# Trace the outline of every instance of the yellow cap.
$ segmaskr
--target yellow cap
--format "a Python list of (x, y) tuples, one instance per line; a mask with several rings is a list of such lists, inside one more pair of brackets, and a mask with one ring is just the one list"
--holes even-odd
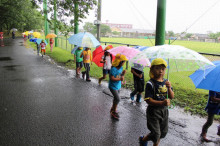
[(116, 53), (115, 59), (112, 64), (112, 66), (117, 67), (120, 63), (122, 61), (127, 61), (128, 60), (125, 55), (117, 54)]
[(112, 49), (114, 47), (112, 45), (108, 45), (105, 49), (106, 50)]
[(167, 63), (164, 59), (160, 58), (158, 58), (154, 59), (151, 63), (151, 66), (158, 65), (165, 65), (163, 66), (167, 67)]
[(83, 47), (79, 47), (80, 50), (83, 50)]

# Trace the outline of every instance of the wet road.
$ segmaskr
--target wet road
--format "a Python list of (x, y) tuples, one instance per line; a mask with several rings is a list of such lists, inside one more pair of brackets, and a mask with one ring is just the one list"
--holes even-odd
[[(122, 99), (118, 109), (120, 113), (120, 121), (115, 121), (111, 119), (109, 112), (112, 102), (112, 97), (108, 95), (107, 85), (98, 86), (97, 82), (94, 78), (91, 83), (86, 82), (81, 79), (75, 78), (73, 71), (66, 69), (55, 64), (50, 61), (49, 57), (43, 57), (37, 56), (35, 51), (24, 44), (22, 39), (17, 39), (13, 40), (5, 40), (4, 47), (0, 47), (0, 145), (60, 145), (65, 146), (69, 145), (76, 146), (129, 146), (138, 146), (138, 137), (149, 132), (146, 126), (146, 120), (145, 115), (146, 103), (136, 104), (130, 102), (127, 98), (129, 93), (126, 89), (122, 91)], [(203, 123), (204, 125), (205, 119), (183, 113), (181, 109), (176, 108), (170, 111), (169, 133), (165, 138), (161, 140), (161, 145), (167, 146), (200, 145), (219, 145), (219, 140), (216, 136), (216, 121), (209, 130), (209, 134), (218, 142), (206, 144), (199, 143), (199, 134)], [(149, 145), (153, 145), (150, 141)]]

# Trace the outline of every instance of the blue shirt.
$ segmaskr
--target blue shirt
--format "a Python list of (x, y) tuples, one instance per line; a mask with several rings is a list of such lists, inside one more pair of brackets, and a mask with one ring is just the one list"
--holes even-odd
[(219, 116), (220, 112), (220, 103), (214, 102), (211, 100), (211, 97), (215, 96), (213, 97), (218, 98), (220, 98), (220, 92), (211, 91), (210, 89), (209, 93), (209, 97), (207, 105), (205, 109), (208, 113), (213, 114), (218, 114)]
[[(120, 78), (121, 76), (122, 70), (123, 72), (123, 67), (122, 67), (119, 69), (115, 68), (117, 67), (112, 67), (110, 71), (110, 76), (114, 76), (116, 78)], [(110, 78), (109, 80), (109, 88), (115, 90), (119, 90), (121, 87), (121, 81), (112, 81)]]

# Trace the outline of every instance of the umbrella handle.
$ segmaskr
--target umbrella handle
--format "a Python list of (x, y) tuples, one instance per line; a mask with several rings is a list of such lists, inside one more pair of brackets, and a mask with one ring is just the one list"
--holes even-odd
[(174, 109), (175, 105), (175, 103), (171, 103), (171, 105), (167, 107), (169, 108), (167, 109)]

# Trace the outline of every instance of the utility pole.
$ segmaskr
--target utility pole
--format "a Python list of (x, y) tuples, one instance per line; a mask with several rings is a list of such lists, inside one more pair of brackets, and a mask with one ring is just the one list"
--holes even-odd
[(74, 2), (75, 9), (74, 10), (74, 34), (77, 34), (78, 32), (78, 24), (79, 26), (78, 19), (78, 15), (79, 17), (78, 12), (78, 1), (76, 0)]
[(97, 40), (100, 41), (101, 27), (101, 5), (102, 1), (100, 0), (98, 0), (98, 4), (97, 17)]
[(45, 27), (45, 38), (48, 33), (48, 27), (47, 14), (47, 0), (42, 1), (44, 2), (43, 5), (44, 13)]
[[(58, 36), (57, 22), (57, 0), (54, 0), (54, 30), (56, 35)], [(55, 47), (58, 47), (58, 39), (59, 38), (55, 37)]]
[(156, 28), (156, 36), (155, 45), (164, 45), (165, 41), (165, 29), (166, 13), (166, 0), (158, 0), (157, 7), (157, 13)]

